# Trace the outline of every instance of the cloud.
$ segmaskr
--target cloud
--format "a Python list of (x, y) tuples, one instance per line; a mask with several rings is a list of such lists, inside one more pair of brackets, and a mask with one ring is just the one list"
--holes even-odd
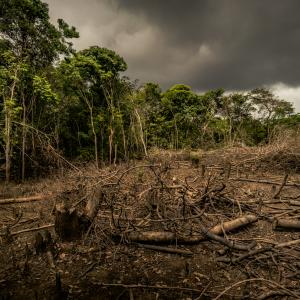
[(276, 95), (281, 99), (289, 100), (290, 101), (294, 103), (295, 110), (299, 112), (300, 112), (300, 86), (296, 87), (292, 87), (284, 84), (282, 83), (277, 83), (277, 84), (270, 86), (270, 88), (274, 93)]
[[(189, 84), (196, 90), (204, 90), (221, 87), (230, 90), (247, 90), (262, 86), (275, 86), (284, 91), (300, 91), (300, 19), (297, 14), (300, 9), (300, 1), (296, 0), (275, 1), (271, 0), (194, 0), (185, 1), (179, 0), (153, 0), (149, 1), (129, 0), (46, 0), (50, 7), (50, 13), (53, 20), (62, 17), (69, 23), (77, 27), (81, 35), (75, 46), (80, 49), (95, 45), (111, 48), (124, 57), (129, 67), (127, 73), (132, 79), (139, 78), (141, 82), (152, 81), (160, 83), (164, 89), (177, 82)], [(292, 93), (281, 93), (287, 97), (294, 97)]]

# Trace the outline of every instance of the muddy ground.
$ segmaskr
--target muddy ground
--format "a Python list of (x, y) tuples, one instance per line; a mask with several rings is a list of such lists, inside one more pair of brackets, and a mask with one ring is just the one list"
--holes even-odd
[[(90, 165), (82, 166), (77, 169), (68, 170), (38, 181), (19, 184), (0, 185), (0, 224), (1, 228), (0, 253), (0, 299), (227, 299), (300, 299), (300, 253), (299, 230), (293, 229), (275, 230), (274, 223), (278, 220), (300, 221), (300, 156), (296, 153), (288, 153), (286, 149), (262, 148), (234, 148), (209, 152), (153, 152), (148, 159), (103, 167), (99, 171)], [(71, 241), (61, 241), (53, 229), (55, 204), (62, 203), (83, 213), (87, 200), (93, 198), (101, 197), (99, 211), (91, 226), (81, 234), (81, 238)], [(208, 239), (202, 231), (249, 214), (254, 215), (257, 221), (232, 231), (221, 234), (223, 240), (236, 242), (227, 246), (220, 242)], [(129, 236), (133, 232), (150, 232), (174, 232), (176, 239), (164, 243), (131, 241)], [(46, 251), (36, 251), (36, 233), (43, 233), (48, 229), (55, 241), (52, 250), (53, 262)], [(172, 249), (185, 250), (183, 254), (169, 253), (147, 248), (148, 244)], [(203, 240), (194, 244), (181, 243), (181, 239), (203, 235)], [(245, 246), (243, 250), (236, 249), (236, 245)], [(283, 244), (294, 240), (293, 244)]]

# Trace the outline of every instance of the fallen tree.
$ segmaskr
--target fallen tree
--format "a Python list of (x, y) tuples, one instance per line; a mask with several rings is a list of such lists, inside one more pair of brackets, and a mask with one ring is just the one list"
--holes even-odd
[(274, 221), (273, 226), (273, 230), (277, 230), (296, 231), (300, 231), (300, 222), (299, 220), (283, 219), (278, 219)]
[[(152, 231), (142, 232), (135, 231), (128, 233), (125, 237), (129, 242), (148, 243), (158, 244), (163, 243), (168, 243), (191, 244), (195, 244), (203, 241), (207, 238), (206, 234), (200, 235), (187, 235), (185, 236), (176, 234), (176, 233), (165, 231)], [(224, 232), (228, 232), (236, 230), (247, 225), (255, 222), (258, 220), (256, 216), (249, 214), (227, 222), (215, 226), (206, 232), (215, 235), (220, 235)], [(115, 237), (119, 238), (123, 237), (119, 234), (116, 234)]]
[(48, 199), (52, 196), (53, 196), (52, 194), (48, 194), (44, 195), (43, 194), (39, 194), (39, 195), (30, 196), (26, 197), (10, 198), (2, 199), (0, 201), (0, 205), (8, 204), (23, 203), (28, 202), (39, 201)]

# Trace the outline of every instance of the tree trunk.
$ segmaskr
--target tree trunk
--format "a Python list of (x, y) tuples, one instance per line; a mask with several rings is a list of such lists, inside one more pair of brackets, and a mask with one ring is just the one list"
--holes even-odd
[(11, 120), (11, 114), (10, 107), (9, 109), (6, 105), (5, 110), (5, 166), (6, 182), (7, 184), (10, 180), (11, 164), (11, 125), (12, 127)]
[(21, 148), (22, 156), (22, 172), (21, 177), (23, 182), (25, 179), (25, 158), (26, 140), (26, 107), (24, 95), (23, 95), (22, 99), (23, 111), (23, 119), (22, 136), (22, 150)]
[(90, 115), (90, 121), (93, 134), (94, 138), (94, 148), (95, 160), (96, 168), (99, 169), (98, 149), (98, 140), (97, 135), (95, 129), (93, 117), (93, 104), (91, 104), (86, 95), (82, 92), (82, 94), (89, 109)]
[(112, 162), (112, 158), (113, 146), (113, 138), (114, 132), (112, 127), (110, 128), (109, 143), (109, 163), (111, 166)]
[(144, 153), (146, 157), (148, 156), (147, 149), (144, 139), (143, 127), (142, 124), (140, 116), (136, 108), (134, 108), (134, 111), (136, 115), (138, 121), (140, 133), (140, 136), (141, 142), (143, 146)]
[(5, 120), (5, 164), (6, 182), (7, 184), (10, 180), (11, 170), (11, 163), (12, 145), (11, 141), (12, 125), (12, 106), (15, 93), (15, 91), (17, 80), (18, 68), (16, 68), (15, 74), (15, 78), (13, 82), (11, 88), (9, 101), (4, 99), (5, 103), (4, 102)]

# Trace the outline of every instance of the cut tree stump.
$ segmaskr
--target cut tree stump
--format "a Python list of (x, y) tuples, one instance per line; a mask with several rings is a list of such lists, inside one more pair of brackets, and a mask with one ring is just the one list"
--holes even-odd
[(75, 207), (69, 208), (64, 204), (62, 203), (56, 205), (55, 210), (55, 230), (59, 237), (64, 241), (69, 241), (74, 240), (79, 238), (89, 229), (92, 224), (94, 219), (98, 213), (99, 207), (102, 197), (102, 193), (98, 193), (88, 201), (84, 213), (79, 212)]
[(81, 237), (83, 231), (90, 226), (90, 221), (86, 218), (78, 213), (77, 209), (69, 209), (63, 204), (58, 204), (55, 208), (55, 230), (59, 237), (64, 241), (69, 241), (77, 239)]

